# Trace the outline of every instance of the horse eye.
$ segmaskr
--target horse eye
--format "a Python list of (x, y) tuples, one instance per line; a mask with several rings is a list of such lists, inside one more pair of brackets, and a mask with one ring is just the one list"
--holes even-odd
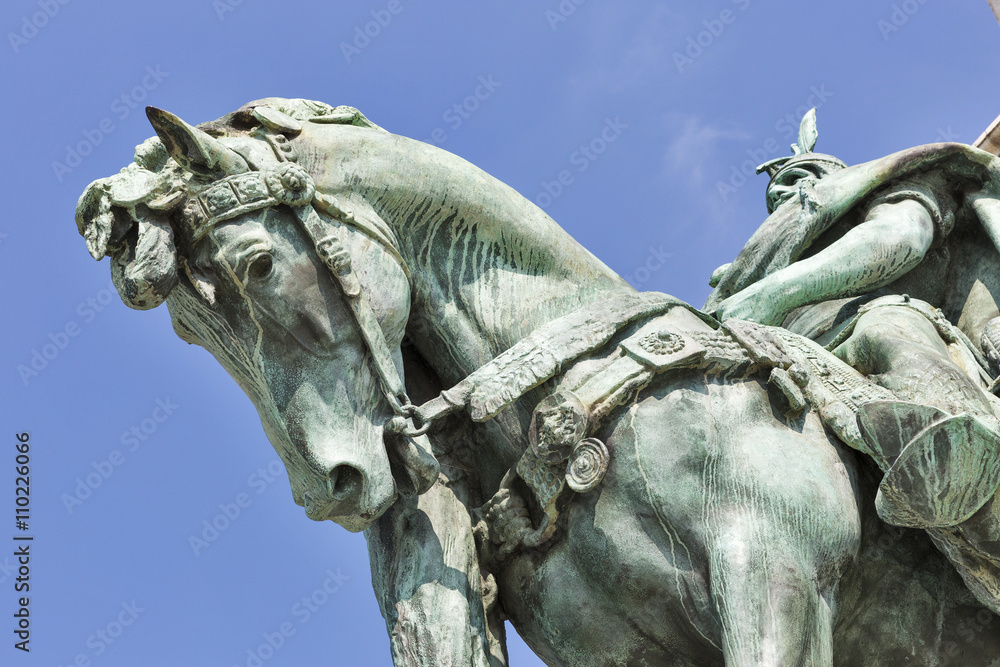
[(263, 280), (270, 276), (273, 266), (273, 261), (270, 253), (260, 253), (252, 260), (247, 270), (248, 277), (254, 280)]

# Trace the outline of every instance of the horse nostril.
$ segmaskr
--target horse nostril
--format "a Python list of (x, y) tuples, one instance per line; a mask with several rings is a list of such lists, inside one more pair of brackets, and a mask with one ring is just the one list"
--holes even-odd
[(361, 473), (354, 467), (347, 465), (341, 465), (334, 468), (330, 473), (327, 482), (328, 490), (330, 497), (336, 501), (341, 501), (351, 496), (360, 491), (363, 479)]

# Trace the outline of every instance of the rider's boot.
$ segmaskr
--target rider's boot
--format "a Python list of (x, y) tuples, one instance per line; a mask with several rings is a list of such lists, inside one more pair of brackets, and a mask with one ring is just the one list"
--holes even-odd
[(995, 418), (967, 413), (950, 415), (931, 406), (899, 401), (881, 401), (866, 404), (859, 409), (858, 422), (862, 434), (869, 446), (880, 455), (880, 463), (887, 471), (876, 498), (876, 508), (882, 519), (894, 525), (917, 528), (950, 527), (966, 521), (993, 497), (1000, 485), (1000, 429)]

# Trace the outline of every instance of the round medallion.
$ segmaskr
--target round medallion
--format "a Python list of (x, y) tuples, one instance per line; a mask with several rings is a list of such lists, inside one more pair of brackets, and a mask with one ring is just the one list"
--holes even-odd
[(578, 443), (571, 453), (566, 472), (566, 480), (571, 489), (579, 493), (585, 493), (597, 487), (603, 479), (609, 465), (610, 455), (605, 445), (601, 440), (594, 438), (585, 438)]

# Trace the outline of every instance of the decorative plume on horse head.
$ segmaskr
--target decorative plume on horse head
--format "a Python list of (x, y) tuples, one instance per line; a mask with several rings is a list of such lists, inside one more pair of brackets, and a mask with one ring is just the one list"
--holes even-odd
[[(209, 126), (206, 131), (192, 128), (171, 113), (147, 106), (147, 115), (159, 135), (136, 147), (134, 162), (117, 175), (95, 181), (86, 189), (79, 202), (75, 220), (91, 254), (96, 260), (108, 255), (113, 261), (115, 283), (125, 304), (135, 309), (149, 309), (161, 304), (177, 283), (179, 267), (175, 245), (175, 231), (186, 248), (195, 245), (214, 225), (245, 213), (278, 204), (299, 205), (311, 204), (315, 189), (308, 174), (294, 166), (295, 154), (285, 135), (295, 135), (302, 129), (300, 120), (313, 119), (377, 128), (356, 109), (300, 100), (287, 100), (279, 109), (255, 102)], [(274, 155), (264, 155), (257, 142), (241, 142), (242, 153), (214, 138), (208, 132), (227, 124), (246, 125), (250, 115), (259, 122), (257, 135), (273, 146)]]
[[(177, 335), (210, 351), (253, 401), (269, 439), (288, 469), (293, 496), (311, 518), (366, 532), (375, 587), (397, 665), (506, 665), (503, 624), (506, 618), (550, 664), (680, 664), (813, 665), (870, 664), (872, 634), (884, 637), (883, 655), (938, 660), (940, 649), (927, 645), (923, 618), (951, 628), (1000, 605), (1000, 561), (989, 545), (997, 526), (981, 519), (1000, 481), (989, 450), (993, 424), (984, 416), (934, 408), (853, 367), (805, 335), (725, 314), (744, 304), (740, 296), (768, 271), (751, 249), (719, 273), (713, 309), (723, 321), (665, 294), (637, 292), (568, 235), (542, 210), (501, 182), (446, 151), (384, 131), (353, 108), (268, 97), (197, 128), (158, 108), (146, 110), (157, 136), (136, 148), (135, 161), (118, 174), (89, 185), (77, 208), (77, 224), (94, 258), (110, 257), (114, 281), (126, 305), (143, 310), (167, 303)], [(935, 163), (938, 154), (896, 157), (872, 172), (844, 166), (815, 185), (808, 167), (816, 137), (814, 125), (803, 137), (769, 204), (780, 228), (812, 212), (813, 194), (855, 188), (840, 211), (880, 193), (865, 178), (891, 184), (890, 170)], [(970, 183), (996, 167), (978, 153), (945, 147), (942, 162)], [(1000, 651), (1000, 639), (983, 634), (968, 643), (966, 655), (973, 663)], [(842, 330), (852, 344), (861, 338), (872, 304)], [(935, 598), (908, 587), (913, 577), (934, 578), (941, 591)], [(926, 308), (933, 336), (960, 336)], [(888, 522), (924, 529), (887, 541)], [(906, 453), (928, 448), (941, 457), (939, 465)], [(903, 318), (925, 315), (907, 296)], [(926, 490), (944, 479), (949, 489), (937, 497)], [(903, 197), (923, 201), (916, 184)]]

